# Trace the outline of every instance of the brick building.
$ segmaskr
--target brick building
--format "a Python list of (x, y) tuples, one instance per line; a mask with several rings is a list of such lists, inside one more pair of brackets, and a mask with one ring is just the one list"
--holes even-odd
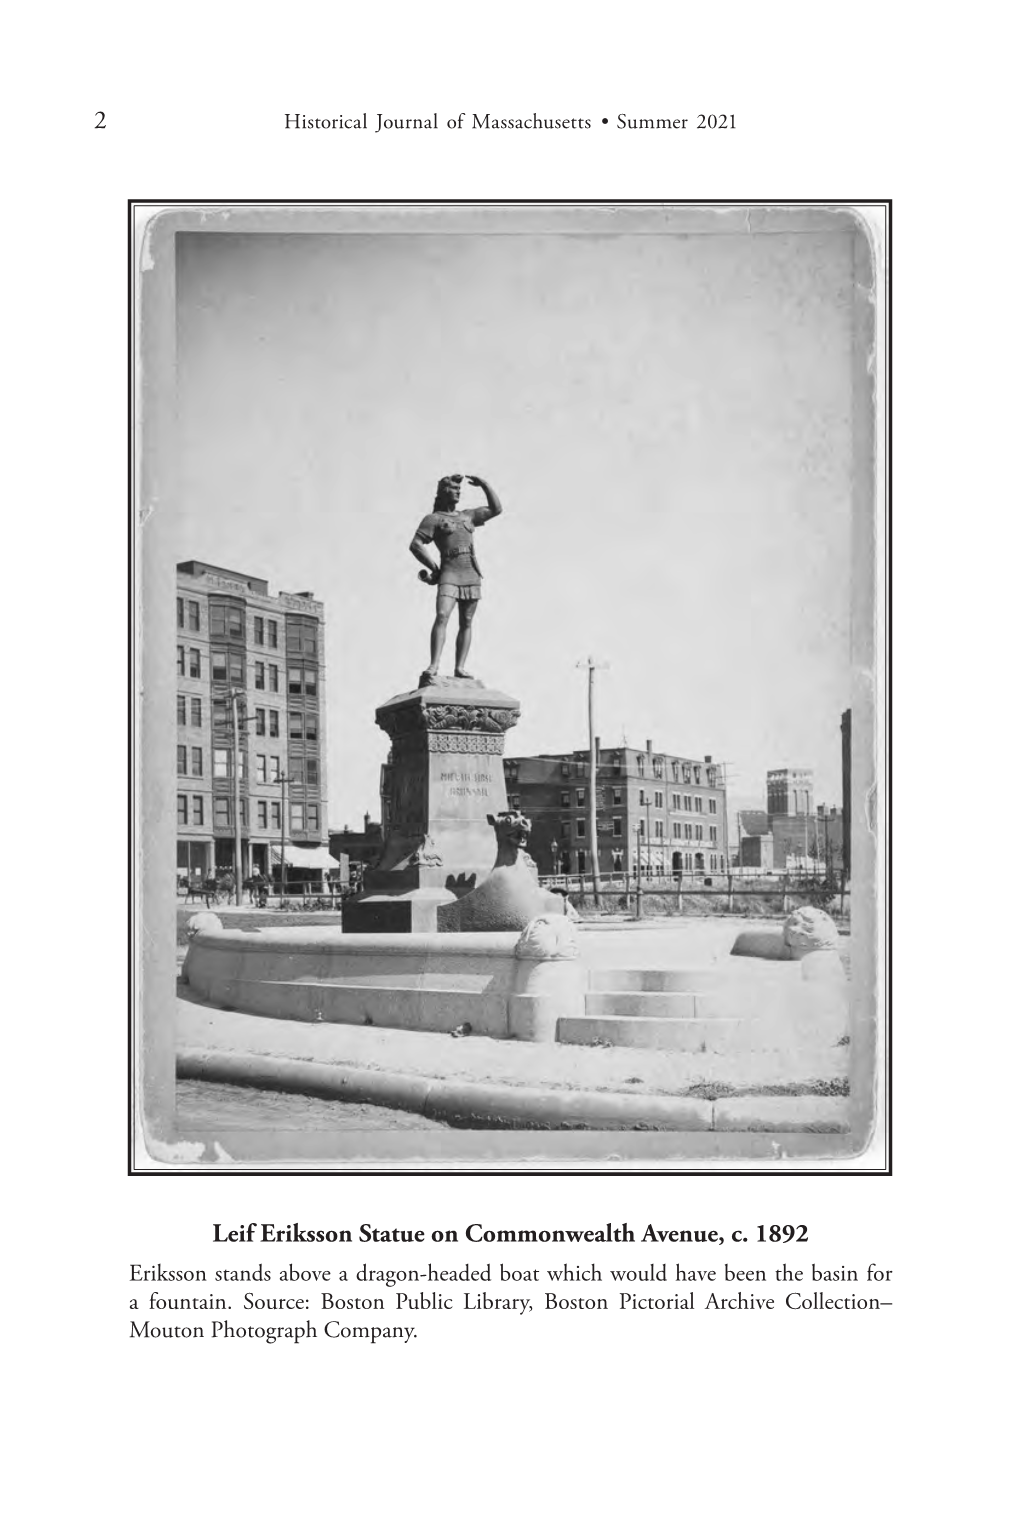
[(815, 808), (813, 774), (811, 770), (783, 768), (767, 772), (767, 811), (743, 810), (737, 813), (740, 866), (767, 871), (792, 869), (818, 871), (824, 868), (839, 872), (843, 863), (843, 815), (838, 807), (821, 805)]
[[(329, 864), (326, 842), (324, 607), (308, 593), (271, 595), (265, 580), (195, 560), (177, 565), (177, 874), (204, 876), (234, 868), (235, 768), (240, 800), (243, 876), (257, 869), (269, 877), (277, 864), (286, 813), (286, 853), (289, 880), (295, 868), (322, 872)], [(240, 761), (235, 760), (232, 695), (236, 696)]]
[[(725, 871), (727, 862), (727, 808), (723, 771), (708, 755), (699, 760), (657, 752), (649, 739), (644, 750), (625, 747), (603, 750), (596, 740), (596, 816), (599, 868), (602, 875), (636, 871), (639, 854), (643, 874), (672, 876), (678, 871), (709, 875)], [(508, 804), (526, 814), (533, 823), (529, 849), (542, 875), (591, 872), (588, 832), (589, 755), (586, 749), (570, 753), (506, 758), (504, 766)]]

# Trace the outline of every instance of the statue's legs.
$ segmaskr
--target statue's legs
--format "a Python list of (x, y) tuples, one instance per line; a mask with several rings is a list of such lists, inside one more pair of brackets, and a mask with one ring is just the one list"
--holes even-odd
[(456, 644), (455, 657), (455, 675), (460, 678), (473, 678), (464, 670), (471, 643), (473, 620), (478, 601), (459, 601), (459, 627)]
[(430, 662), (427, 674), (438, 675), (440, 662), (445, 644), (448, 620), (456, 601), (456, 597), (445, 593), (437, 595), (436, 614), (431, 633), (430, 646)]

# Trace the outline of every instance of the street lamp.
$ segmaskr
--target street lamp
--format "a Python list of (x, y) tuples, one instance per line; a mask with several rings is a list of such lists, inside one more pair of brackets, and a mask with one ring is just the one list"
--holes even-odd
[(552, 865), (552, 877), (558, 877), (559, 873), (559, 866), (558, 859), (559, 845), (557, 840), (553, 838), (550, 844), (550, 849)]

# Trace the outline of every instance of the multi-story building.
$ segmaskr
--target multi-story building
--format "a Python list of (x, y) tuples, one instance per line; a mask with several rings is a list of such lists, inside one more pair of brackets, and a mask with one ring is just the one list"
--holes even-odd
[[(699, 760), (655, 751), (651, 739), (643, 750), (625, 747), (604, 750), (596, 739), (595, 802), (599, 869), (601, 874), (635, 872), (640, 864), (643, 874), (672, 876), (681, 871), (700, 874), (724, 872), (727, 866), (727, 816), (724, 772), (708, 755)], [(504, 763), (508, 804), (526, 814), (533, 824), (529, 848), (541, 874), (591, 873), (587, 809), (591, 787), (588, 750), (507, 759)]]
[(177, 565), (177, 865), (179, 875), (207, 875), (234, 869), (235, 795), (240, 805), (242, 875), (258, 871), (271, 878), (283, 838), (288, 867), (323, 868), (330, 864), (326, 847), (326, 768), (324, 614), (311, 592), (270, 594), (267, 581), (194, 560)]

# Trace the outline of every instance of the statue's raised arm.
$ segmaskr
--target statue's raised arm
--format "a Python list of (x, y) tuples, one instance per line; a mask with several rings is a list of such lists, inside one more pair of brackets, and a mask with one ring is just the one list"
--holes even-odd
[(501, 514), (504, 509), (497, 493), (485, 479), (478, 475), (468, 474), (464, 476), (467, 482), (475, 485), (481, 489), (486, 497), (487, 504), (483, 507), (478, 507), (470, 512), (475, 525), (481, 524)]

